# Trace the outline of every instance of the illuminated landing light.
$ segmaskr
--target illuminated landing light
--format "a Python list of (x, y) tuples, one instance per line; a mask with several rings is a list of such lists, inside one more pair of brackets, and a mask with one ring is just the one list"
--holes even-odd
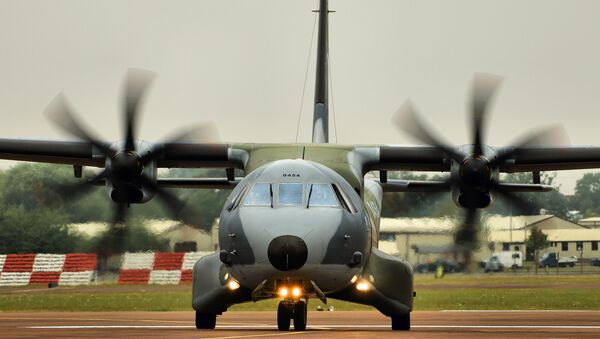
[(237, 281), (233, 280), (230, 280), (227, 285), (228, 288), (233, 291), (233, 290), (237, 290), (240, 286), (240, 285)]
[(357, 275), (354, 275), (350, 281), (353, 285), (356, 281), (357, 281), (358, 277)]
[(293, 297), (297, 297), (296, 298), (301, 296), (301, 292), (300, 288), (296, 287), (295, 286), (292, 290), (292, 293)]
[(279, 294), (280, 296), (285, 298), (288, 294), (289, 292), (287, 288), (284, 287), (279, 290)]
[(365, 292), (369, 290), (370, 290), (370, 285), (367, 281), (363, 280), (362, 280), (356, 284), (356, 288), (358, 291)]

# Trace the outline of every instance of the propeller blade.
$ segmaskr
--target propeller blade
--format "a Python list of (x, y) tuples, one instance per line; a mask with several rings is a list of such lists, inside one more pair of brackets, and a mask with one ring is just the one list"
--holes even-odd
[(186, 208), (185, 203), (178, 198), (177, 196), (165, 189), (157, 185), (145, 175), (140, 178), (140, 184), (145, 188), (155, 193), (157, 198), (167, 207), (175, 219), (181, 220), (184, 223), (208, 232), (210, 229), (210, 225), (202, 225), (198, 223), (200, 219), (198, 215), (194, 209)]
[(561, 146), (570, 145), (570, 140), (563, 125), (556, 125), (541, 129), (529, 134), (516, 143), (517, 146), (511, 148), (506, 151), (499, 154), (489, 163), (494, 168), (498, 166), (508, 159), (514, 156), (521, 149), (529, 147), (552, 146), (550, 145)]
[(499, 183), (495, 180), (490, 181), (490, 189), (499, 196), (507, 202), (513, 206), (522, 214), (530, 214), (531, 204), (529, 201), (523, 198), (516, 193), (511, 190), (510, 187), (506, 187)]
[(96, 147), (107, 157), (113, 156), (115, 152), (111, 149), (107, 143), (101, 141), (93, 132), (77, 119), (73, 109), (66, 98), (64, 94), (60, 93), (54, 98), (45, 110), (45, 115), (56, 125), (69, 134), (81, 140), (89, 142)]
[(147, 152), (141, 155), (140, 160), (141, 164), (145, 165), (161, 156), (164, 149), (164, 144), (169, 143), (183, 142), (206, 143), (220, 142), (220, 137), (216, 125), (212, 122), (206, 122), (208, 123), (203, 123), (176, 131), (155, 146)]
[(467, 209), (463, 220), (456, 230), (454, 236), (455, 246), (456, 252), (463, 256), (465, 268), (468, 268), (471, 262), (473, 256), (473, 252), (479, 248), (479, 241), (478, 237), (481, 223), (479, 210), (475, 208)]
[(473, 122), (474, 151), (473, 149), (474, 155), (483, 155), (483, 131), (487, 112), (492, 98), (501, 82), (502, 78), (495, 75), (479, 73), (475, 75), (472, 92), (471, 106)]
[(392, 120), (397, 128), (412, 136), (414, 138), (426, 144), (434, 146), (440, 149), (450, 156), (455, 161), (460, 162), (464, 159), (464, 155), (456, 151), (451, 147), (442, 142), (436, 137), (432, 133), (428, 132), (428, 129), (422, 121), (416, 109), (410, 100), (407, 100), (395, 113)]
[(125, 240), (127, 233), (125, 222), (127, 211), (127, 204), (116, 204), (111, 224), (103, 236), (96, 245), (96, 252), (101, 256), (106, 258), (112, 255), (122, 253), (124, 250)]
[(125, 110), (124, 114), (125, 138), (125, 151), (135, 151), (135, 133), (136, 121), (140, 105), (148, 88), (155, 77), (154, 73), (149, 71), (137, 69), (130, 69), (127, 74), (125, 88)]
[(74, 200), (92, 191), (96, 187), (96, 183), (101, 181), (105, 179), (110, 175), (108, 170), (104, 169), (99, 173), (90, 178), (86, 178), (75, 183), (61, 184), (53, 185), (52, 189), (58, 193), (66, 200)]

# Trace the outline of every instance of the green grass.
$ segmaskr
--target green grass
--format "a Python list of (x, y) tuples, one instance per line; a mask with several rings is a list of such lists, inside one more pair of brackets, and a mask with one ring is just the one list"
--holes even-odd
[(473, 287), (471, 286), (502, 285), (509, 286), (520, 285), (546, 286), (553, 285), (562, 284), (566, 287), (572, 284), (598, 284), (600, 287), (600, 275), (596, 274), (577, 275), (577, 274), (564, 275), (548, 274), (540, 270), (539, 275), (529, 274), (513, 274), (508, 272), (504, 273), (476, 274), (447, 274), (443, 279), (436, 279), (433, 274), (419, 274), (415, 275), (415, 285), (418, 287), (426, 287), (436, 285), (448, 286), (449, 287), (460, 286)]
[(506, 289), (463, 288), (450, 290), (432, 290), (424, 289), (418, 292), (415, 302), (415, 310), (482, 310), (486, 309), (501, 310), (600, 310), (600, 289), (572, 289), (528, 288)]
[(122, 292), (108, 293), (87, 293), (78, 292), (74, 293), (23, 294), (25, 293), (0, 295), (0, 311), (36, 311), (166, 311), (187, 310), (191, 310), (191, 293), (181, 292), (141, 293)]
[[(448, 275), (442, 279), (435, 279), (430, 275), (416, 275), (415, 280), (417, 295), (415, 302), (415, 310), (474, 309), (559, 309), (600, 310), (600, 275), (544, 276), (529, 276), (496, 274), (494, 275)], [(191, 286), (123, 286), (108, 284), (104, 285), (72, 288), (62, 287), (49, 289), (39, 286), (15, 288), (0, 288), (0, 311), (191, 311)], [(231, 311), (275, 311), (278, 300), (267, 300), (255, 303), (246, 303), (232, 307)], [(333, 300), (329, 300), (336, 310), (370, 310), (371, 307)], [(310, 309), (316, 308), (322, 302), (311, 300)]]

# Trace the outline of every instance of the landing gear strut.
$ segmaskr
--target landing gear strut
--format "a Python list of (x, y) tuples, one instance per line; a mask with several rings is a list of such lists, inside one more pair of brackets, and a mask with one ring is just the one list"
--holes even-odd
[(394, 316), (391, 317), (392, 323), (392, 330), (397, 330), (406, 331), (410, 330), (410, 313), (408, 313), (404, 315)]
[(303, 301), (281, 301), (278, 306), (277, 319), (277, 323), (279, 331), (288, 331), (291, 323), (292, 318), (294, 322), (294, 330), (299, 331), (303, 331), (306, 329), (307, 319), (307, 304)]

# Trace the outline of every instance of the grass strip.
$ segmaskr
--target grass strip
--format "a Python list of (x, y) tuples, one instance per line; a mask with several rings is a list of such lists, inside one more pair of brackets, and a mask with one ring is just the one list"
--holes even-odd
[[(509, 289), (495, 288), (468, 288), (436, 289), (420, 288), (415, 301), (415, 310), (476, 309), (492, 309), (507, 310), (514, 309), (527, 310), (531, 309), (542, 310), (600, 310), (600, 291), (596, 289), (514, 288)], [(80, 291), (72, 293), (12, 293), (0, 294), (0, 311), (191, 311), (191, 291), (123, 292), (112, 292), (88, 293)], [(275, 311), (278, 300), (274, 299), (253, 303), (247, 303), (233, 306), (230, 311)], [(329, 305), (333, 305), (336, 310), (370, 310), (370, 307), (336, 300), (331, 300)], [(314, 309), (319, 305), (325, 306), (320, 301), (310, 300), (310, 309)]]

